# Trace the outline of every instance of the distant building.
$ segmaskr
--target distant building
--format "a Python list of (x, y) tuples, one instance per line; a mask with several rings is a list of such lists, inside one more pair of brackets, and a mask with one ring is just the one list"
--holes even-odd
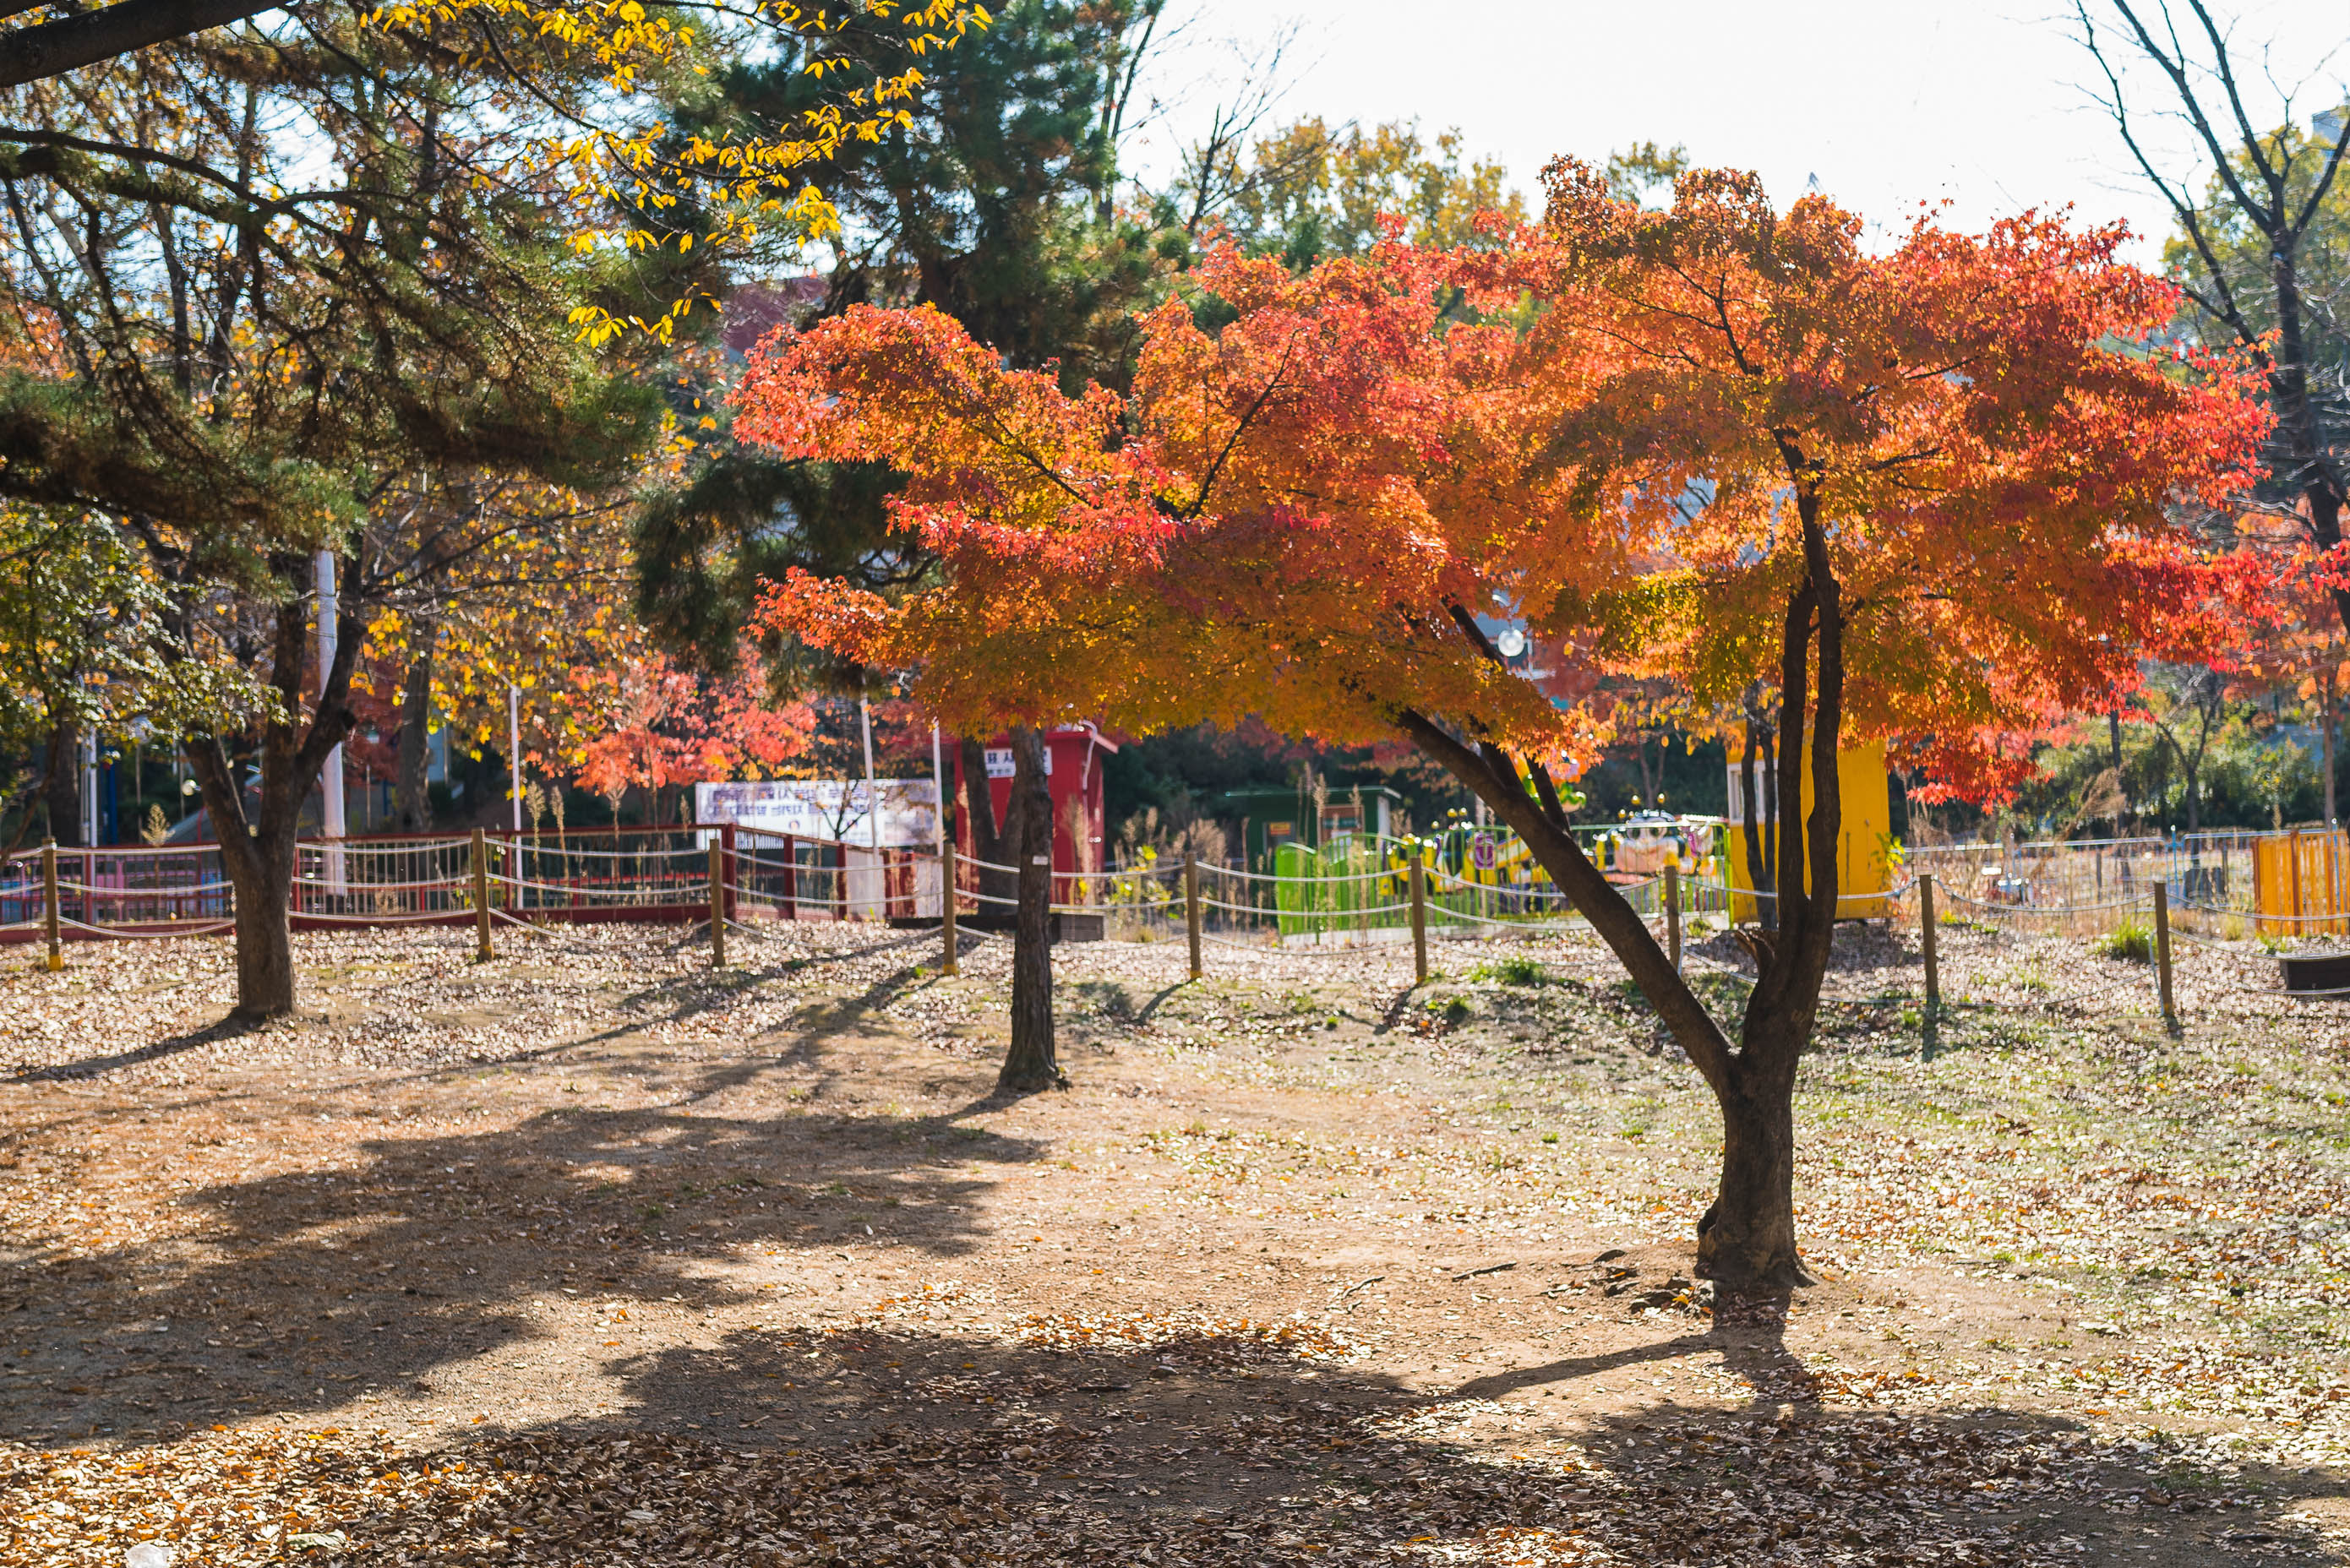
[(1315, 850), (1339, 837), (1367, 834), (1380, 838), (1393, 837), (1402, 797), (1386, 785), (1367, 784), (1330, 787), (1318, 809), (1310, 792), (1299, 787), (1261, 786), (1232, 790), (1223, 794), (1224, 815), (1240, 819), (1240, 839), (1249, 870), (1267, 865), (1279, 845), (1293, 842)]

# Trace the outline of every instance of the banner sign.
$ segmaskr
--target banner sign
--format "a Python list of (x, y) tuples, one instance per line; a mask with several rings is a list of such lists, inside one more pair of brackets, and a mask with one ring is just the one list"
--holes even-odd
[[(842, 841), (858, 846), (870, 844), (872, 803), (865, 780), (803, 779), (698, 784), (695, 787), (696, 821), (702, 826), (729, 823), (764, 833)], [(934, 781), (926, 778), (875, 780), (879, 811), (880, 844), (885, 847), (934, 848), (937, 830), (937, 793)]]

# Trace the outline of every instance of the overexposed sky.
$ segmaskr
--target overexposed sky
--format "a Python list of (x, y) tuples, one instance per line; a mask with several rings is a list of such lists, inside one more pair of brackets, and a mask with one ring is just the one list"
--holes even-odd
[[(1971, 228), (2028, 207), (2073, 204), (2080, 221), (2125, 218), (2148, 243), (2135, 256), (2154, 261), (2168, 212), (2133, 171), (2112, 122), (2086, 96), (2096, 67), (2074, 39), (2071, 9), (2057, 0), (1672, 0), (1436, 5), (1385, 0), (1285, 4), (1281, 0), (1190, 0), (1189, 22), (1150, 81), (1168, 104), (1129, 156), (1147, 180), (1173, 169), (1174, 143), (1198, 134), (1217, 101), (1235, 95), (1247, 60), (1288, 20), (1299, 25), (1275, 122), (1315, 112), (1334, 121), (1417, 118), (1424, 132), (1459, 126), (1472, 154), (1501, 159), (1531, 199), (1542, 164), (1559, 152), (1601, 161), (1611, 150), (1642, 140), (1684, 143), (1697, 162), (1756, 169), (1779, 205), (1794, 201), (1814, 175), (1826, 193), (1877, 223), (1899, 227), (1920, 201), (1950, 201), (1954, 223)], [(2342, 101), (2350, 75), (2350, 3), (2340, 0), (2216, 0), (2257, 76), (2246, 84), (2255, 121), (2264, 128), (2282, 117), (2281, 88), (2302, 88), (2295, 119)], [(2209, 169), (2175, 123), (2149, 121), (2144, 132), (2164, 147), (2173, 166)], [(2160, 79), (2141, 69), (2127, 84), (2150, 116), (2167, 106)]]

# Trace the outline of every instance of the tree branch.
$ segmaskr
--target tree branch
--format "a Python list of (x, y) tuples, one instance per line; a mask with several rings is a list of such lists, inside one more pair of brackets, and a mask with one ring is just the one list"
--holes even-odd
[(120, 0), (100, 9), (28, 26), (0, 36), (0, 88), (23, 85), (280, 8), (283, 0)]

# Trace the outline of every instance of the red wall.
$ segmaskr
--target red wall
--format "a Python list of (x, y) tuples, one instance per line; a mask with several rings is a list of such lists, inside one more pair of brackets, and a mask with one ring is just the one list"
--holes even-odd
[[(1103, 764), (1107, 755), (1119, 749), (1094, 729), (1066, 729), (1047, 732), (1046, 741), (1051, 764), (1048, 779), (1054, 818), (1053, 869), (1058, 875), (1106, 869), (1107, 862), (1103, 803)], [(1005, 820), (1013, 781), (1008, 777), (991, 777), (992, 805), (999, 826)], [(1084, 853), (1071, 831), (1070, 801), (1082, 800)], [(967, 819), (957, 815), (957, 843), (965, 855), (973, 852)], [(962, 774), (959, 745), (954, 752), (953, 786), (958, 802), (962, 798)], [(1009, 751), (1011, 742), (1007, 733), (984, 743), (989, 750)], [(1055, 888), (1055, 899), (1063, 898), (1063, 890)]]

